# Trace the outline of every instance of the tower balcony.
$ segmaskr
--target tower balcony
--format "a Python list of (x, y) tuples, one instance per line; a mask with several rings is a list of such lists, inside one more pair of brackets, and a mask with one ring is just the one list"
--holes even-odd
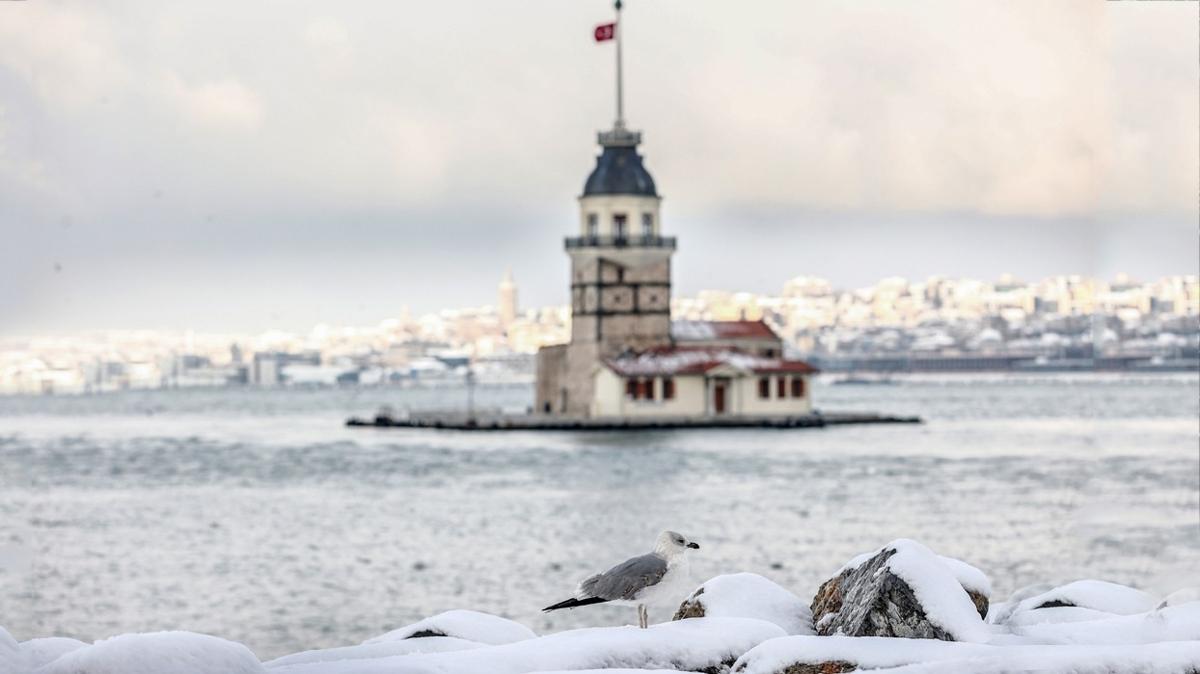
[(627, 236), (623, 237), (605, 236), (589, 236), (585, 237), (565, 237), (565, 248), (568, 250), (586, 248), (660, 248), (674, 250), (676, 246), (676, 236)]

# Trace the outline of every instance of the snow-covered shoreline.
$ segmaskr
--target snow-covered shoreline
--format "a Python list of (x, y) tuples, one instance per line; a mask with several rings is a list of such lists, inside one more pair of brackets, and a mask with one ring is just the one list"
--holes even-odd
[(867, 670), (898, 673), (1018, 672), (1200, 674), (1200, 594), (1186, 588), (1166, 597), (1155, 597), (1136, 589), (1094, 580), (1019, 590), (1005, 601), (988, 603), (992, 583), (984, 573), (961, 561), (938, 556), (920, 544), (901, 539), (849, 561), (822, 587), (811, 603), (766, 578), (748, 572), (710, 578), (685, 599), (674, 619), (642, 630), (632, 626), (598, 627), (539, 635), (515, 621), (468, 610), (451, 610), (353, 645), (295, 653), (262, 663), (246, 645), (189, 631), (118, 635), (92, 644), (61, 637), (34, 638), (20, 643), (0, 627), (0, 674), (523, 674), (529, 672), (704, 672), (710, 674), (802, 674)]

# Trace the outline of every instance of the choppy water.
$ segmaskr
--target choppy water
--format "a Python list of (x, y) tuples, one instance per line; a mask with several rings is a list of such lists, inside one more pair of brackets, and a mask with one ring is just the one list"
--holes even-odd
[[(633, 620), (632, 609), (601, 607), (544, 615), (537, 609), (564, 597), (582, 575), (644, 549), (661, 528), (677, 528), (703, 544), (691, 567), (697, 582), (722, 572), (759, 571), (806, 597), (849, 557), (900, 536), (919, 539), (944, 554), (962, 557), (989, 572), (1000, 595), (1031, 582), (1099, 577), (1163, 592), (1194, 583), (1200, 564), (1200, 383), (1195, 376), (1147, 377), (929, 378), (876, 387), (823, 386), (817, 390), (820, 407), (921, 414), (928, 424), (803, 430), (720, 430), (624, 433), (477, 433), (343, 428), (347, 414), (370, 414), (382, 403), (423, 408), (460, 403), (462, 391), (176, 391), (65, 398), (0, 398), (0, 622), (20, 639), (55, 634), (90, 640), (127, 631), (190, 629), (243, 641), (264, 659), (300, 649), (348, 644), (441, 610), (463, 606), (508, 615), (540, 631)], [(529, 389), (485, 389), (477, 395), (483, 405), (523, 406)]]

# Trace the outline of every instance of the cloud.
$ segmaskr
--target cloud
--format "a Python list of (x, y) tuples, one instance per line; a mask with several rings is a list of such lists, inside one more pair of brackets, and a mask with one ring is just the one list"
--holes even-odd
[(197, 123), (254, 130), (263, 122), (263, 106), (258, 95), (243, 84), (234, 79), (229, 78), (218, 81), (188, 85), (176, 73), (167, 73), (164, 77), (164, 85), (168, 94), (186, 117)]
[[(562, 301), (559, 237), (575, 227), (576, 198), (597, 153), (593, 134), (613, 118), (613, 49), (591, 41), (591, 28), (612, 15), (607, 5), (542, 0), (519, 3), (380, 1), (345, 6), (312, 0), (248, 4), (129, 2), (99, 4), (63, 0), (0, 4), (0, 226), (7, 238), (0, 259), (9, 286), (59, 293), (28, 269), (49, 268), (37, 255), (62, 255), (66, 269), (121, 276), (144, 258), (193, 261), (154, 269), (156, 284), (175, 283), (180, 293), (207, 273), (223, 279), (249, 267), (247, 245), (291, 261), (279, 269), (329, 268), (345, 276), (367, 273), (352, 261), (366, 240), (375, 250), (375, 284), (396, 295), (409, 283), (430, 306), (459, 304), (470, 287), (490, 288), (504, 266), (529, 258), (523, 277), (545, 279), (544, 287), (522, 288), (526, 298)], [(870, 260), (906, 259), (905, 272), (988, 265), (974, 242), (1020, 236), (1026, 275), (1057, 272), (1053, 260), (1081, 272), (1100, 249), (1110, 264), (1125, 250), (1137, 269), (1160, 264), (1150, 248), (1123, 245), (1152, 224), (1155, 241), (1192, 251), (1200, 176), (1196, 3), (996, 2), (762, 2), (734, 11), (716, 0), (658, 0), (625, 8), (626, 113), (645, 134), (644, 155), (664, 196), (666, 230), (682, 236), (678, 269), (717, 284), (771, 283), (838, 257), (832, 243), (808, 260), (819, 239), (886, 247)], [(428, 260), (464, 261), (452, 283), (430, 284)], [(137, 314), (139, 278), (110, 286), (129, 298), (120, 315)], [(1121, 245), (1079, 246), (1089, 229)], [(859, 274), (853, 255), (836, 268)], [(849, 227), (850, 239), (831, 236), (836, 227)], [(103, 297), (93, 297), (88, 306), (105, 312)], [(738, 231), (737, 257), (726, 239)]]

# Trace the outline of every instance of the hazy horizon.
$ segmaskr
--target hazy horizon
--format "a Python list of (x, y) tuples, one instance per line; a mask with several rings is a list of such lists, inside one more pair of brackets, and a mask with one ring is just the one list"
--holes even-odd
[[(512, 267), (524, 307), (566, 304), (568, 263), (561, 240), (577, 228), (576, 199), (596, 154), (594, 132), (612, 123), (612, 45), (592, 43), (591, 27), (612, 19), (611, 3), (366, 3), (350, 8), (315, 2), (181, 5), (130, 1), (99, 8), (81, 1), (0, 2), (0, 335), (148, 328), (249, 332), (308, 329), (317, 322), (371, 326), (409, 306), (413, 313), (490, 304), (504, 269)], [(663, 196), (664, 231), (680, 238), (672, 275), (678, 295), (714, 288), (775, 294), (794, 275), (823, 276), (839, 287), (859, 287), (889, 276), (995, 278), (1006, 272), (1029, 281), (1063, 273), (1109, 278), (1122, 271), (1142, 280), (1199, 272), (1200, 6), (1195, 3), (920, 4), (762, 3), (749, 13), (712, 1), (634, 0), (625, 6), (627, 117), (644, 135), (643, 154)]]

